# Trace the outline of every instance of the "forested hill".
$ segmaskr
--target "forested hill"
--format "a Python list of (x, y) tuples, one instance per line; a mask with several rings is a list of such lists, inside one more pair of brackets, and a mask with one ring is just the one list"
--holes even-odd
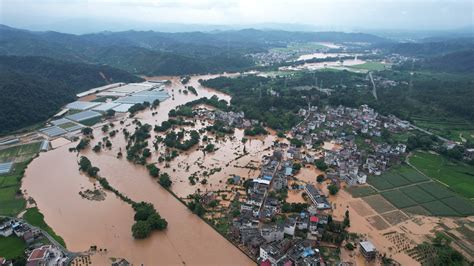
[(124, 71), (105, 66), (61, 61), (49, 58), (36, 57), (0, 56), (0, 135), (9, 132), (46, 120), (57, 112), (62, 105), (75, 100), (75, 94), (82, 91), (114, 82), (137, 82), (143, 80)]
[(423, 69), (427, 69), (435, 71), (450, 72), (471, 74), (474, 73), (474, 45), (470, 50), (460, 51), (451, 53), (441, 56), (431, 58), (426, 60), (419, 66)]
[(358, 33), (324, 32), (299, 32), (248, 30), (208, 32), (166, 33), (161, 32), (147, 31), (105, 32), (91, 34), (77, 35), (54, 32), (35, 32), (17, 29), (0, 25), (0, 55), (39, 56), (45, 56), (69, 61), (105, 64), (137, 74), (156, 75), (174, 75), (242, 70), (254, 66), (253, 61), (247, 56), (249, 53), (262, 52), (274, 47), (283, 47), (292, 42), (324, 41), (329, 42), (359, 42), (376, 43), (387, 42), (387, 40), (374, 35)]
[(400, 54), (405, 56), (424, 57), (433, 57), (445, 55), (450, 53), (462, 51), (469, 50), (474, 48), (474, 38), (470, 38), (466, 37), (467, 38), (446, 39), (448, 40), (431, 41), (429, 38), (427, 41), (414, 43), (385, 43), (377, 44), (378, 47), (383, 48), (390, 53)]

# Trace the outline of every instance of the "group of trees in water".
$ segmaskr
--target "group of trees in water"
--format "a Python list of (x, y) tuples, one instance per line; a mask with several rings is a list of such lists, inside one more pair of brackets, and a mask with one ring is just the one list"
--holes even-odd
[(132, 206), (135, 211), (134, 220), (136, 221), (132, 227), (132, 233), (134, 238), (141, 239), (148, 237), (154, 230), (160, 231), (166, 229), (168, 225), (167, 221), (161, 217), (154, 207), (153, 204), (144, 202), (136, 203), (132, 204)]
[(135, 222), (131, 229), (133, 237), (139, 239), (147, 238), (153, 230), (163, 230), (167, 228), (168, 224), (166, 220), (162, 218), (151, 203), (143, 202), (136, 202), (126, 196), (111, 186), (109, 182), (103, 177), (98, 176), (99, 168), (92, 165), (91, 161), (86, 156), (81, 156), (79, 163), (79, 170), (98, 180), (102, 187), (107, 190), (111, 191), (128, 204), (131, 204), (135, 212), (134, 218)]
[[(200, 135), (198, 131), (194, 130), (187, 132), (184, 130), (182, 130), (177, 132), (171, 131), (167, 133), (163, 141), (163, 142), (167, 147), (174, 148), (181, 150), (188, 150), (195, 145), (199, 143), (200, 139)], [(189, 139), (183, 140), (185, 136), (188, 132), (189, 134)]]

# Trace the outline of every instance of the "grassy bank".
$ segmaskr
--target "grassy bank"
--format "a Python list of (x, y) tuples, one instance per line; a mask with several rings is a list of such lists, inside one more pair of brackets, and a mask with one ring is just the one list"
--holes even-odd
[(26, 249), (26, 245), (24, 241), (16, 236), (13, 235), (8, 237), (4, 237), (0, 236), (0, 256), (1, 256), (9, 260), (15, 258), (19, 257), (24, 255), (24, 250)]
[(44, 217), (42, 213), (39, 212), (38, 208), (34, 207), (36, 208), (28, 208), (23, 217), (28, 223), (32, 225), (40, 228), (44, 230), (45, 231), (59, 243), (64, 247), (66, 247), (66, 245), (63, 239), (53, 231), (53, 229), (44, 221)]

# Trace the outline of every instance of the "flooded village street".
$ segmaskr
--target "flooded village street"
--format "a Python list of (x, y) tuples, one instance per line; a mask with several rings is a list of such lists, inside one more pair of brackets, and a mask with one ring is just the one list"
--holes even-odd
[[(130, 228), (133, 223), (133, 209), (127, 204), (122, 202), (111, 193), (106, 192), (107, 196), (104, 201), (93, 201), (82, 198), (78, 192), (88, 189), (94, 189), (94, 181), (79, 172), (76, 154), (68, 151), (69, 147), (75, 147), (74, 143), (64, 145), (41, 155), (28, 166), (21, 190), (26, 190), (27, 196), (32, 197), (45, 217), (45, 221), (65, 240), (68, 249), (79, 252), (88, 250), (95, 245), (99, 251), (91, 258), (94, 264), (110, 264), (110, 258), (125, 258), (135, 264), (151, 265), (157, 262), (162, 265), (252, 265), (253, 261), (214, 230), (150, 177), (145, 167), (131, 164), (125, 158), (117, 159), (116, 155), (119, 148), (125, 149), (125, 140), (121, 134), (111, 139), (113, 148), (96, 154), (91, 151), (84, 152), (100, 169), (100, 175), (106, 177), (112, 186), (136, 201), (146, 201), (152, 203), (169, 224), (166, 231), (153, 233), (147, 240), (135, 240), (132, 236)], [(144, 123), (158, 124), (167, 119), (169, 110), (188, 101), (206, 96), (217, 95), (229, 101), (228, 96), (200, 87), (197, 80), (204, 77), (193, 77), (189, 85), (195, 86), (200, 96), (179, 94), (177, 91), (179, 87), (183, 88), (178, 79), (172, 79), (172, 85), (167, 88), (170, 95), (174, 95), (174, 100), (170, 98), (162, 103), (158, 109), (158, 115), (152, 116), (150, 111), (143, 112), (136, 117)], [(102, 131), (95, 129), (96, 141), (100, 140)], [(124, 125), (129, 125), (132, 119), (127, 118)], [(182, 197), (187, 194), (178, 192)]]

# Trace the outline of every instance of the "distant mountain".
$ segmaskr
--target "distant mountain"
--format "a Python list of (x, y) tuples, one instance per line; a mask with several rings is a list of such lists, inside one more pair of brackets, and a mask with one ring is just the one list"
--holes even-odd
[(38, 57), (0, 56), (0, 114), (0, 134), (23, 128), (47, 119), (56, 113), (62, 105), (74, 100), (77, 93), (85, 90), (115, 82), (137, 82), (143, 80), (124, 71), (105, 66), (93, 65), (89, 64), (61, 61), (50, 58)]
[(474, 38), (458, 38), (454, 39), (447, 39), (432, 41), (432, 39), (427, 39), (423, 42), (403, 43), (385, 44), (380, 45), (389, 52), (403, 55), (407, 56), (424, 57), (432, 57), (444, 55), (450, 53), (467, 50), (474, 49)]
[(252, 29), (229, 31), (172, 33), (148, 31), (104, 32), (91, 34), (77, 35), (54, 32), (34, 32), (4, 26), (0, 28), (0, 55), (17, 55), (21, 56), (32, 55), (45, 56), (68, 61), (106, 64), (138, 74), (161, 75), (174, 75), (230, 71), (235, 71), (251, 67), (254, 63), (246, 54), (265, 51), (273, 47), (281, 47), (291, 42), (306, 42), (315, 41), (338, 42), (356, 42), (379, 43), (387, 42), (387, 39), (368, 34), (358, 33), (324, 32), (295, 32), (272, 30), (265, 31)]
[(473, 50), (459, 51), (428, 59), (422, 63), (422, 68), (437, 71), (459, 73), (474, 73), (474, 46)]

